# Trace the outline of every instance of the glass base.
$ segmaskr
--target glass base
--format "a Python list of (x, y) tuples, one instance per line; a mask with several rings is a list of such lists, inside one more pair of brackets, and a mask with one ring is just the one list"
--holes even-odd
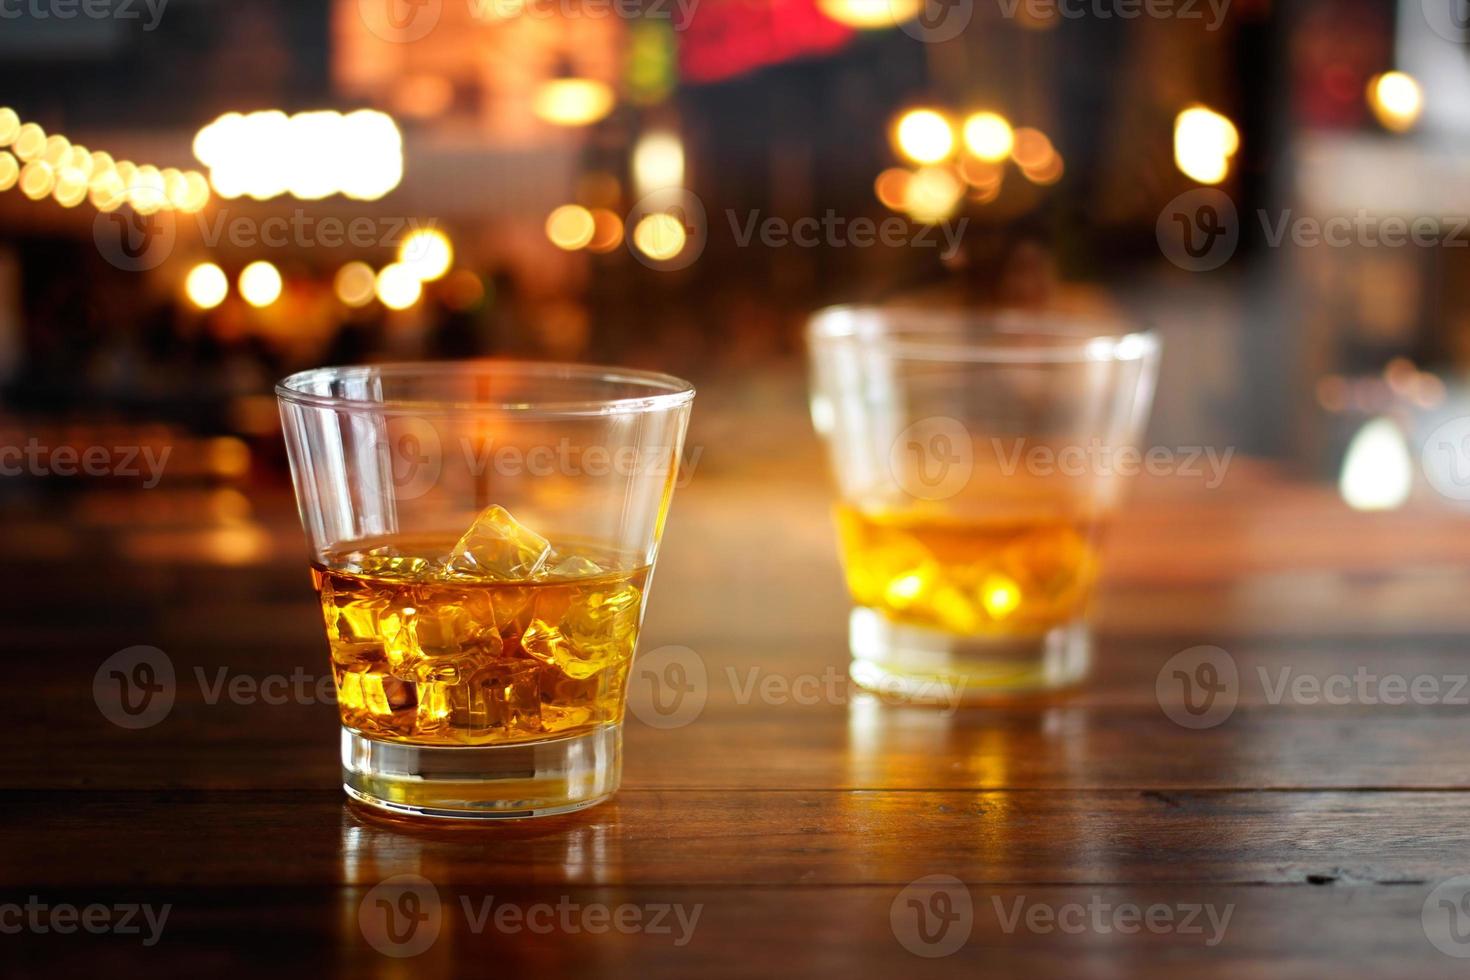
[(356, 801), (399, 815), (463, 819), (536, 817), (571, 812), (606, 800), (619, 786), (621, 774), (621, 724), (605, 726), (590, 733), (542, 741), (486, 746), (430, 746), (372, 740), (343, 728), (341, 742), (344, 791)]
[(1090, 667), (1091, 633), (1080, 618), (1033, 635), (1002, 637), (964, 636), (893, 622), (874, 610), (857, 606), (850, 616), (851, 679), (861, 688), (884, 697), (908, 703), (956, 706), (1002, 696), (1053, 689), (1079, 681)]

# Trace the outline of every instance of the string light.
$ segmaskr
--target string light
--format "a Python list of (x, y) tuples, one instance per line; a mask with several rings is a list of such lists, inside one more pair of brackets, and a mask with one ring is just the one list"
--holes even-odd
[(101, 212), (113, 211), (128, 202), (142, 215), (168, 210), (198, 212), (210, 202), (210, 186), (202, 173), (194, 170), (165, 169), (115, 160), (111, 154), (73, 143), (62, 134), (48, 134), (35, 122), (23, 122), (13, 108), (0, 107), (0, 147), (10, 147), (0, 152), (0, 193), (16, 185), (27, 198), (38, 201), (50, 196), (63, 207), (75, 207), (88, 200)]
[(344, 114), (332, 111), (312, 111), (289, 116), (277, 109), (244, 114), (227, 112), (199, 130), (192, 144), (195, 155), (209, 170), (209, 180), (217, 194), (228, 199), (246, 196), (262, 201), (287, 194), (302, 200), (318, 200), (337, 193), (355, 200), (378, 200), (399, 185), (403, 174), (402, 135), (392, 117), (370, 109)]

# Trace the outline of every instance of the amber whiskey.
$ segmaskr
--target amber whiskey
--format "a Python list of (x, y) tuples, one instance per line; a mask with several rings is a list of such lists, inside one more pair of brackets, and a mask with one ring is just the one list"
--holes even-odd
[(1038, 634), (1082, 615), (1097, 574), (1097, 554), (1092, 519), (1045, 513), (1028, 516), (1012, 513), (991, 518), (908, 512), (900, 513), (864, 512), (848, 504), (839, 504), (836, 515), (847, 582), (854, 600), (895, 622), (970, 636), (1018, 636)]
[(501, 508), (489, 508), (462, 537), (397, 536), (350, 543), (333, 552), (312, 569), (325, 621), (343, 725), (368, 737), (432, 745), (487, 745), (577, 734), (621, 720), (626, 680), (637, 638), (649, 568), (583, 547), (556, 546), (518, 523)]

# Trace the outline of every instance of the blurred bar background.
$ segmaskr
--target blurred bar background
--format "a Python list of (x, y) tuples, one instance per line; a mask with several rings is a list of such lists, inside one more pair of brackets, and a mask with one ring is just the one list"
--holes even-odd
[[(814, 469), (814, 443), (803, 429), (800, 327), (812, 309), (838, 302), (956, 303), (1133, 317), (1159, 327), (1166, 351), (1150, 444), (1231, 447), (1291, 477), (1337, 486), (1348, 505), (1370, 510), (1457, 502), (1425, 484), (1434, 464), (1453, 482), (1469, 459), (1418, 457), (1426, 433), (1463, 413), (1470, 359), (1470, 46), (1456, 3), (1380, 0), (1227, 0), (1105, 4), (1067, 0), (625, 0), (179, 0), (115, 2), (104, 16), (62, 16), (54, 3), (7, 12), (0, 34), (0, 219), (0, 427), (9, 465), (0, 486), (14, 557), (59, 558), (85, 548), (75, 528), (111, 525), (135, 558), (258, 562), (271, 553), (262, 515), (289, 518), (272, 382), (302, 366), (388, 359), (514, 357), (612, 362), (687, 375), (704, 390), (692, 442), (720, 448), (702, 463), (712, 474)], [(105, 479), (66, 478), (68, 449), (108, 449)], [(1234, 216), (1209, 206), (1181, 224), (1171, 210), (1187, 194), (1225, 194)], [(1422, 231), (1424, 242), (1391, 247), (1374, 238), (1390, 217)], [(1342, 242), (1297, 240), (1303, 222), (1349, 221)], [(145, 448), (170, 454), (150, 486)], [(1221, 216), (1235, 234), (1213, 235), (1208, 216)]]

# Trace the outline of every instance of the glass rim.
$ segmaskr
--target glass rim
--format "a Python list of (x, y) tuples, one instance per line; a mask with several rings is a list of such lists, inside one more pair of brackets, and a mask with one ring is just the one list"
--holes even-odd
[[(823, 308), (811, 315), (805, 332), (809, 346), (846, 342), (869, 347), (906, 359), (992, 363), (1067, 363), (1091, 361), (1136, 361), (1158, 354), (1160, 343), (1157, 331), (1148, 327), (1134, 327), (1115, 318), (1057, 312), (1006, 309), (987, 310), (846, 304)], [(956, 325), (989, 327), (989, 334), (958, 339), (943, 336), (937, 328)], [(1028, 335), (1047, 338), (1047, 342), (1015, 343)]]
[[(275, 384), (275, 394), (281, 402), (337, 411), (358, 411), (373, 414), (500, 414), (530, 419), (625, 415), (671, 410), (691, 402), (696, 390), (690, 382), (666, 373), (628, 368), (560, 362), (488, 359), (484, 360), (404, 362), (317, 367), (292, 373)], [(447, 377), (478, 372), (551, 381), (586, 381), (646, 388), (649, 393), (586, 399), (535, 399), (514, 401), (409, 399), (397, 398), (376, 399), (322, 394), (305, 389), (309, 383), (357, 377)]]

